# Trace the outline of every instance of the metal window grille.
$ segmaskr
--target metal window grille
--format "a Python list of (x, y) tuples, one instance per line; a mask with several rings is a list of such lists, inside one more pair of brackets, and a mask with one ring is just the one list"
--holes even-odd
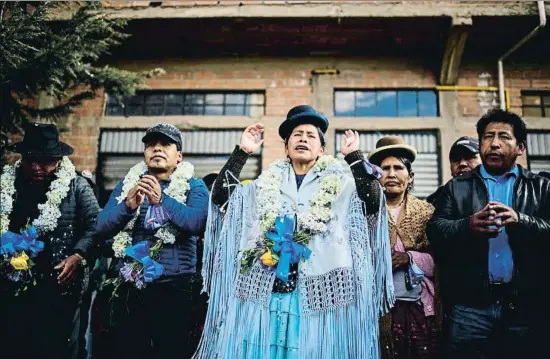
[(114, 96), (108, 96), (105, 115), (110, 116), (168, 116), (191, 115), (247, 116), (256, 117), (265, 114), (265, 92), (200, 92), (178, 91), (140, 91), (134, 96), (126, 98), (119, 102)]
[(550, 117), (550, 91), (522, 91), (522, 107), (524, 116), (541, 117)]
[[(417, 150), (417, 157), (415, 161), (412, 165), (412, 169), (415, 174), (414, 179), (414, 189), (411, 193), (420, 198), (425, 198), (436, 191), (441, 182), (441, 164), (440, 153), (441, 153), (437, 131), (404, 131), (396, 132), (392, 131), (382, 132), (360, 131), (360, 149), (364, 154), (366, 159), (369, 152), (375, 149), (376, 143), (381, 137), (393, 135), (402, 136), (407, 144), (414, 146)], [(341, 159), (345, 172), (351, 175), (351, 171), (340, 152), (341, 139), (344, 134), (344, 131), (336, 131), (336, 155)]]
[(541, 171), (550, 171), (550, 132), (538, 131), (533, 131), (528, 134), (527, 139), (527, 149), (528, 155), (527, 159), (529, 168), (532, 172), (537, 173)]

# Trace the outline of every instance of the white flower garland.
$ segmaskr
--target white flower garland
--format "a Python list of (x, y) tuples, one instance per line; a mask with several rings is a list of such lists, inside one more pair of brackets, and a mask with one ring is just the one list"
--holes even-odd
[[(39, 216), (31, 223), (36, 229), (39, 236), (43, 236), (48, 232), (53, 231), (57, 226), (58, 220), (61, 216), (60, 206), (62, 202), (66, 197), (70, 189), (70, 183), (76, 176), (76, 172), (74, 166), (68, 157), (63, 157), (59, 165), (54, 173), (56, 178), (50, 185), (49, 190), (46, 194), (47, 200), (42, 204), (38, 204)], [(1, 191), (0, 196), (0, 235), (6, 233), (9, 228), (9, 217), (13, 209), (13, 196), (16, 192), (15, 187), (16, 171), (20, 165), (20, 160), (13, 165), (5, 165), (0, 180)]]
[[(311, 200), (311, 206), (302, 214), (298, 216), (298, 227), (311, 233), (324, 233), (327, 229), (326, 224), (333, 216), (331, 205), (341, 190), (341, 179), (342, 169), (340, 161), (332, 156), (322, 156), (311, 169), (322, 177), (320, 187)], [(281, 193), (280, 189), (283, 178), (283, 174), (287, 172), (291, 165), (288, 161), (279, 160), (275, 162), (265, 171), (259, 177), (256, 184), (258, 189), (257, 202), (260, 225), (262, 232), (266, 232), (273, 227), (276, 217), (280, 214)]]
[[(170, 177), (170, 185), (162, 191), (184, 205), (187, 199), (186, 192), (190, 189), (189, 180), (194, 176), (194, 166), (187, 162), (180, 162)], [(120, 258), (124, 257), (126, 248), (132, 244), (131, 233), (133, 229), (140, 212), (140, 207), (138, 207), (134, 216), (128, 223), (125, 228), (114, 237), (114, 241), (112, 246), (115, 256)], [(130, 169), (123, 181), (122, 191), (116, 202), (120, 203), (126, 199), (128, 192), (140, 181), (140, 176), (146, 172), (147, 168), (146, 164), (142, 161)], [(155, 236), (165, 244), (173, 244), (179, 231), (168, 222), (156, 232)]]

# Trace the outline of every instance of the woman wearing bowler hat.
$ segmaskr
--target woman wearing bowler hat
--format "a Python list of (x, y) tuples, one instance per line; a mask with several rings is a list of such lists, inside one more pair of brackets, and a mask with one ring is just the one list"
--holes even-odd
[(416, 148), (409, 145), (399, 136), (382, 137), (377, 143), (376, 148), (368, 154), (369, 162), (381, 167), (383, 174), (380, 179), (387, 202), (393, 279), (396, 301), (389, 315), (381, 318), (381, 346), (384, 359), (413, 358), (435, 358), (436, 334), (435, 266), (426, 234), (426, 225), (435, 208), (430, 204), (417, 198), (411, 194), (414, 181), (412, 166), (417, 154)]
[(326, 133), (329, 123), (327, 118), (310, 106), (302, 105), (291, 109), (279, 128), (279, 135), (283, 139), (286, 158), (273, 163), (252, 183), (240, 184), (238, 177), (249, 155), (260, 148), (265, 127), (260, 123), (249, 126), (243, 133), (240, 142), (214, 183), (203, 261), (205, 288), (210, 296), (208, 312), (202, 339), (195, 358), (329, 359), (378, 358), (378, 317), (392, 304), (391, 272), (385, 203), (377, 177), (380, 170), (366, 161), (359, 149), (359, 133), (348, 130), (342, 140), (342, 152), (353, 173), (353, 178), (344, 174), (340, 160), (326, 154)]

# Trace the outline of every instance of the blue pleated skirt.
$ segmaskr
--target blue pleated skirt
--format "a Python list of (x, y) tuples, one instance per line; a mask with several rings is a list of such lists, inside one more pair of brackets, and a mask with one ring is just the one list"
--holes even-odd
[[(270, 302), (270, 322), (269, 320), (271, 338), (270, 339), (270, 358), (264, 359), (298, 359), (299, 331), (300, 325), (298, 293), (295, 290), (294, 292), (285, 294), (279, 293), (273, 293)], [(260, 352), (257, 352), (258, 355), (252, 355), (252, 357), (260, 357)], [(252, 348), (249, 348), (243, 352), (246, 352)], [(247, 346), (246, 341), (243, 345)]]

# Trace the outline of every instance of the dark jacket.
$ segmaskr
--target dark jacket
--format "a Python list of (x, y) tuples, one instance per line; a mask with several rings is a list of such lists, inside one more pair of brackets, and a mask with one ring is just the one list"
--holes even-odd
[(426, 198), (426, 201), (435, 207), (437, 205), (437, 201), (443, 190), (444, 186), (440, 186), (437, 190)]
[[(488, 192), (477, 167), (474, 171), (455, 178), (446, 184), (439, 198), (435, 212), (427, 226), (427, 236), (433, 247), (436, 261), (441, 271), (441, 288), (450, 304), (487, 305), (491, 299), (488, 269), (488, 260), (489, 244), (488, 238), (472, 233), (469, 228), (469, 217), (484, 207), (488, 202)], [(519, 223), (506, 227), (514, 261), (514, 273), (512, 281), (512, 301), (525, 307), (535, 302), (536, 298), (544, 284), (547, 270), (543, 268), (543, 255), (547, 255), (548, 242), (550, 241), (550, 181), (520, 167), (520, 174), (514, 186), (513, 209), (518, 213)]]
[[(160, 253), (159, 263), (165, 267), (165, 275), (161, 280), (180, 275), (195, 273), (197, 260), (196, 247), (197, 236), (201, 236), (205, 230), (208, 207), (208, 191), (203, 181), (194, 177), (190, 182), (190, 189), (187, 194), (187, 200), (185, 205), (180, 203), (173, 198), (163, 193), (161, 204), (169, 215), (172, 223), (179, 230), (179, 234), (174, 244), (165, 244)], [(122, 192), (122, 182), (120, 182), (113, 191), (108, 202), (98, 217), (96, 230), (99, 237), (106, 239), (110, 239), (123, 229), (134, 216), (135, 212), (128, 210), (124, 201), (118, 204), (116, 199)], [(154, 229), (144, 229), (144, 221), (149, 205), (147, 198), (140, 208), (140, 213), (133, 230), (132, 237), (134, 244), (140, 241), (147, 240), (152, 244), (157, 240)], [(161, 186), (163, 190), (169, 185), (169, 181), (161, 181)]]
[[(78, 176), (70, 183), (70, 189), (60, 207), (61, 214), (56, 229), (46, 234), (44, 238), (39, 238), (46, 243), (46, 247), (37, 259), (38, 263), (53, 267), (67, 257), (77, 252), (84, 256), (91, 263), (90, 254), (94, 246), (94, 232), (95, 222), (100, 209), (92, 189), (85, 178)], [(39, 214), (37, 204), (46, 202), (47, 186), (41, 189), (36, 186), (30, 186), (16, 179), (17, 198), (14, 202), (14, 209), (10, 217), (10, 230), (18, 233), (27, 222), (27, 218), (31, 220), (35, 219)]]

